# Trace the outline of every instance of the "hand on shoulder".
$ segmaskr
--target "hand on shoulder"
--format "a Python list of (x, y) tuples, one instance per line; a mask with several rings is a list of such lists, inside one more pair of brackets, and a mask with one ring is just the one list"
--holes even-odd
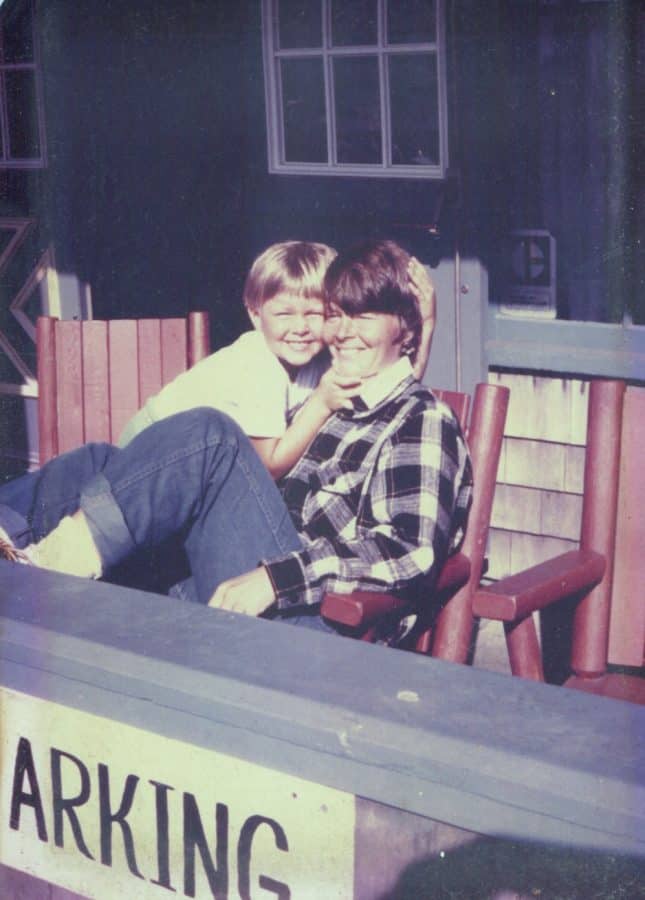
[(434, 323), (436, 319), (436, 293), (434, 285), (428, 274), (426, 267), (422, 264), (415, 257), (411, 257), (408, 268), (408, 272), (411, 288), (417, 299), (423, 323)]

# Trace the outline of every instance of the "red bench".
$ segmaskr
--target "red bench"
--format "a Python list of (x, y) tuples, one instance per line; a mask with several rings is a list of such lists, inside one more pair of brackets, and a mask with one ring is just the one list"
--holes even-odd
[(194, 312), (183, 318), (124, 320), (61, 321), (50, 317), (39, 317), (37, 324), (37, 358), (39, 393), (39, 444), (41, 464), (55, 456), (89, 441), (117, 442), (123, 426), (148, 398), (176, 376), (210, 353), (210, 341), (208, 312)]

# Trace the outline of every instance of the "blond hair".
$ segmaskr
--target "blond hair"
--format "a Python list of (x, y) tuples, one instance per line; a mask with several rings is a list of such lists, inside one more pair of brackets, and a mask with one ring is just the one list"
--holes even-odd
[(328, 267), (336, 255), (336, 250), (322, 243), (295, 241), (286, 241), (272, 245), (256, 258), (246, 279), (243, 294), (243, 302), (249, 311), (256, 311), (266, 302), (280, 293), (289, 293), (305, 297), (324, 297), (323, 280)]

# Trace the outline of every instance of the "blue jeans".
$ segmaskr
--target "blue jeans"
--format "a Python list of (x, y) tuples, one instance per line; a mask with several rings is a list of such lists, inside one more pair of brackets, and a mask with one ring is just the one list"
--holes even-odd
[[(251, 570), (261, 562), (303, 547), (280, 493), (245, 434), (230, 417), (214, 410), (200, 408), (178, 414), (146, 428), (125, 449), (103, 444), (89, 444), (49, 461), (42, 469), (0, 486), (0, 521), (20, 547), (43, 538), (64, 517), (82, 508), (106, 570), (140, 548), (153, 547), (175, 536), (183, 541), (193, 576), (178, 591), (184, 597), (207, 603), (217, 586), (224, 580)], [(320, 620), (317, 610), (302, 608), (287, 615), (287, 621), (333, 631)]]

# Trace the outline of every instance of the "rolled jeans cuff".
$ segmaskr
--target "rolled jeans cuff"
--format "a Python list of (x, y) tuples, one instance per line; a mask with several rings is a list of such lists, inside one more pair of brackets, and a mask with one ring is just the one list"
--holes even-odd
[(22, 549), (33, 541), (31, 529), (28, 523), (24, 517), (5, 504), (0, 504), (0, 525), (5, 531), (14, 544), (18, 549)]
[(112, 493), (110, 483), (102, 473), (98, 473), (83, 487), (80, 497), (80, 507), (84, 514), (105, 570), (119, 562), (137, 548), (121, 511)]

